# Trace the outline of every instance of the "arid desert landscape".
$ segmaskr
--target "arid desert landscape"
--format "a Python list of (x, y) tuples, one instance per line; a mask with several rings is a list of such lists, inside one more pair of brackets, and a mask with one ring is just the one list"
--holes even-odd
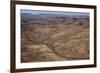
[(30, 10), (26, 10), (22, 9), (21, 12), (21, 62), (25, 62), (23, 63), (30, 62), (42, 62), (55, 61), (59, 61), (76, 60), (84, 60), (89, 59), (89, 13), (70, 12), (52, 11), (46, 11)]

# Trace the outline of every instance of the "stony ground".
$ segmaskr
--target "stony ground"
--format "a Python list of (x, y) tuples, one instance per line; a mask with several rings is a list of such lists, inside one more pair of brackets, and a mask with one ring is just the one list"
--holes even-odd
[(21, 28), (22, 26), (21, 35), (21, 62), (38, 62), (53, 61), (57, 61), (72, 60), (76, 60), (89, 59), (89, 43), (88, 45), (89, 37), (89, 22), (88, 20), (84, 18), (80, 19), (71, 19), (73, 18), (61, 19), (64, 21), (59, 21), (62, 20), (58, 18), (58, 21), (57, 19), (53, 21), (50, 22), (49, 19), (47, 20), (32, 21), (27, 23), (22, 22)]

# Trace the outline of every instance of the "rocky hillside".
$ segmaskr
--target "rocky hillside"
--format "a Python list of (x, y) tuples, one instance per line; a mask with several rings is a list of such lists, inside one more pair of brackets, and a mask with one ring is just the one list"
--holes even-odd
[(53, 61), (57, 61), (72, 60), (76, 60), (89, 59), (89, 17), (84, 15), (85, 16), (73, 16), (63, 15), (61, 16), (57, 15), (53, 15), (55, 16), (48, 14), (50, 15), (44, 14), (37, 15), (25, 14), (21, 14), (21, 33), (21, 62), (38, 62)]

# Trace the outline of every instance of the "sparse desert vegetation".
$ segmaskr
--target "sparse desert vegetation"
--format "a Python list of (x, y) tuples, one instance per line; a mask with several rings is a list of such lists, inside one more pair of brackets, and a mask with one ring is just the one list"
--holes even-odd
[(47, 14), (43, 13), (37, 14), (25, 13), (21, 13), (21, 62), (38, 62), (55, 61), (73, 60), (76, 60), (89, 59), (89, 16), (87, 15), (71, 15), (65, 14), (67, 15), (59, 14)]

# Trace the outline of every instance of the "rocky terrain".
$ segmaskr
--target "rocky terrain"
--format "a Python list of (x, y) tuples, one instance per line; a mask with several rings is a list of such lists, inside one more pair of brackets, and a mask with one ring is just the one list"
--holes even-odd
[(73, 60), (78, 60), (89, 59), (89, 16), (85, 15), (71, 15), (65, 14), (67, 15), (57, 14), (40, 14), (34, 15), (30, 13), (21, 13), (21, 62), (38, 62), (55, 61)]

